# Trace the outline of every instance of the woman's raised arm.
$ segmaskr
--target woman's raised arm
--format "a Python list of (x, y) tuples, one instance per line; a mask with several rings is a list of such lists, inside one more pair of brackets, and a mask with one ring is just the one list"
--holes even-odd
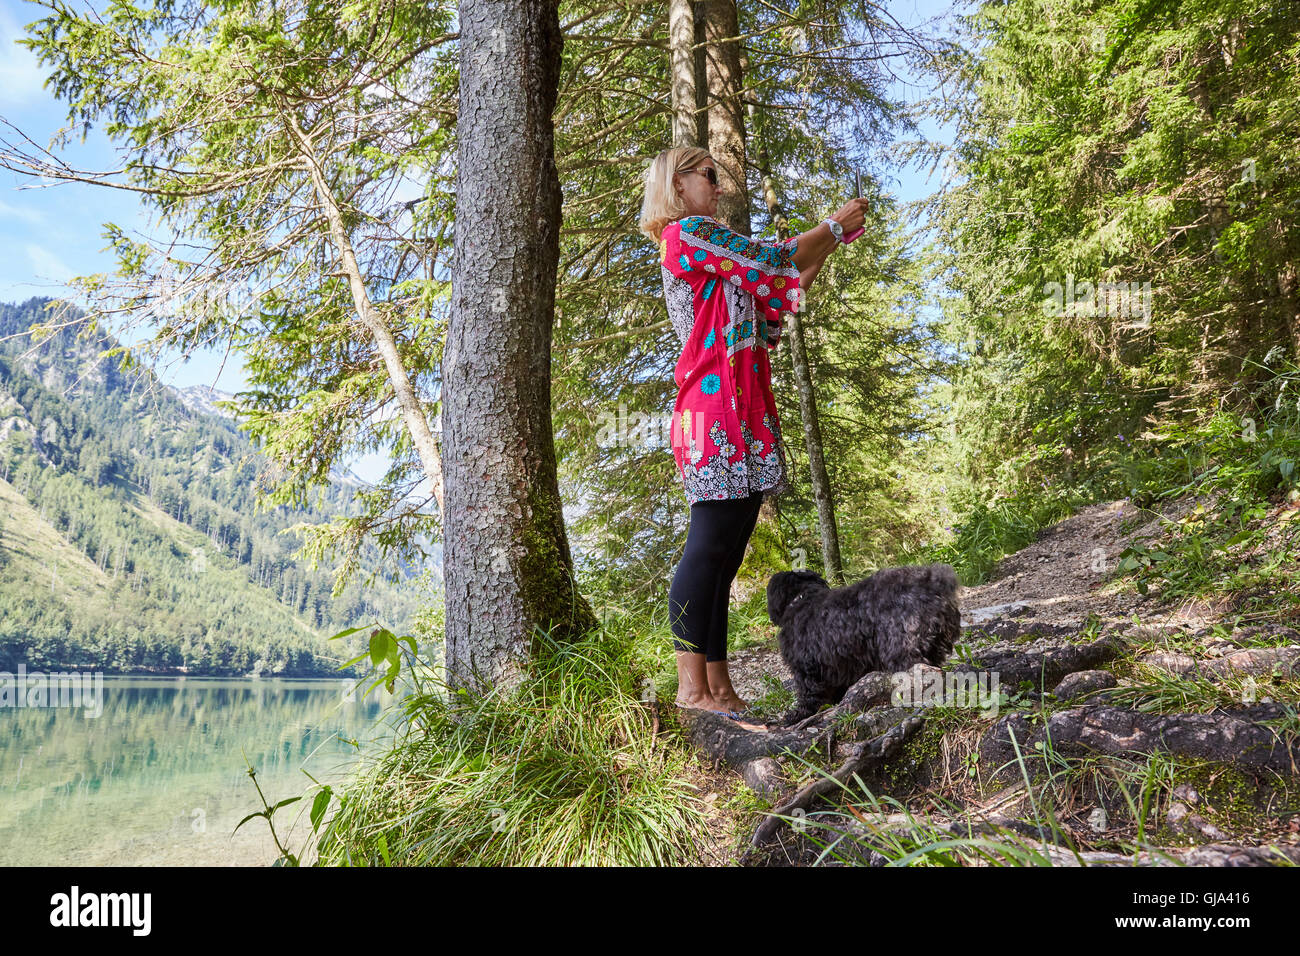
[[(801, 273), (814, 264), (818, 265), (840, 244), (824, 221), (813, 228), (798, 236), (792, 259)], [(835, 219), (843, 228), (843, 232), (847, 235), (863, 227), (869, 206), (868, 200), (859, 197), (851, 200), (829, 218)]]

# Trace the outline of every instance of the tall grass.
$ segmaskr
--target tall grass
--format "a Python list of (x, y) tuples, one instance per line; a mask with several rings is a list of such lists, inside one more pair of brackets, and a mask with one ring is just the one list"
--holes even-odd
[(951, 564), (964, 585), (971, 586), (985, 581), (999, 559), (1033, 542), (1041, 529), (1067, 517), (1080, 505), (1088, 503), (1092, 499), (1078, 490), (1056, 489), (1050, 492), (1034, 489), (1011, 496), (974, 504), (965, 514), (964, 520), (956, 526), (954, 540), (905, 556), (904, 560), (936, 561)]
[(645, 688), (653, 666), (634, 630), (609, 622), (578, 642), (563, 645), (538, 636), (543, 648), (523, 682), (509, 695), (454, 693), (438, 678), (426, 678), (406, 702), (403, 730), (389, 751), (367, 765), (341, 799), (318, 844), (319, 862), (326, 865), (675, 865), (698, 862), (696, 835), (704, 831), (703, 807), (682, 777), (689, 755), (653, 733), (653, 701), (647, 702)]

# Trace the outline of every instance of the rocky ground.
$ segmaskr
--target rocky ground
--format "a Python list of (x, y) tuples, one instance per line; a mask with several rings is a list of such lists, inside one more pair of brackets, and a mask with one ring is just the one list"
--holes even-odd
[[(1117, 573), (1122, 551), (1135, 542), (1158, 548), (1164, 534), (1215, 513), (1224, 503), (1191, 497), (1144, 512), (1125, 501), (1093, 505), (1041, 533), (1035, 542), (1000, 561), (986, 584), (961, 590), (962, 641), (943, 669), (915, 669), (916, 702), (923, 686), (954, 689), (953, 674), (997, 674), (1002, 694), (994, 708), (959, 697), (924, 706), (897, 707), (889, 675), (867, 675), (836, 705), (803, 726), (749, 734), (722, 717), (703, 715), (684, 728), (706, 759), (697, 785), (716, 812), (704, 856), (717, 864), (779, 865), (844, 862), (879, 865), (919, 849), (975, 865), (1049, 860), (1057, 865), (1249, 865), (1300, 862), (1300, 630), (1300, 611), (1293, 595), (1209, 591), (1210, 597), (1165, 598), (1158, 583), (1140, 595), (1129, 575)], [(733, 680), (740, 694), (777, 715), (790, 701), (772, 627), (761, 641), (731, 654)], [(1296, 504), (1279, 502), (1261, 519), (1264, 532), (1233, 558), (1243, 563), (1300, 559), (1300, 520), (1290, 523)], [(934, 844), (955, 839), (961, 846), (937, 851)]]

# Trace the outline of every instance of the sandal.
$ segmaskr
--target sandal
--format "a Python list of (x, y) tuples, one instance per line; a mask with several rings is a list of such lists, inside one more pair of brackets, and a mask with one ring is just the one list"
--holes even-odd
[(687, 710), (694, 710), (721, 715), (738, 722), (750, 723), (762, 726), (766, 729), (766, 722), (750, 717), (741, 716), (746, 712), (744, 711), (738, 712), (734, 711), (712, 710), (701, 708), (692, 708), (676, 705), (678, 709)]
[(767, 730), (767, 722), (752, 716), (746, 716), (748, 709), (744, 711), (710, 711), (710, 712), (726, 716), (731, 719), (738, 722), (760, 726)]

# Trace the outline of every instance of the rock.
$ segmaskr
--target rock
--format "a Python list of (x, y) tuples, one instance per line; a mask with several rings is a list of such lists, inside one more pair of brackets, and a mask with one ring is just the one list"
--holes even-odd
[(962, 611), (961, 627), (968, 627), (978, 626), (999, 617), (1016, 615), (1026, 610), (1026, 604), (1019, 602), (1013, 602)]
[(1162, 651), (1153, 651), (1139, 656), (1138, 662), (1163, 669), (1179, 675), (1187, 674), (1196, 668), (1196, 660), (1189, 655), (1180, 653)]
[(1104, 670), (1086, 670), (1070, 674), (1060, 681), (1053, 692), (1057, 698), (1063, 701), (1073, 700), (1098, 691), (1116, 686), (1117, 680), (1113, 674)]
[(1149, 652), (1139, 657), (1140, 662), (1167, 670), (1178, 675), (1191, 675), (1212, 678), (1221, 678), (1230, 674), (1270, 674), (1276, 672), (1283, 675), (1300, 673), (1300, 646), (1282, 647), (1260, 647), (1236, 649), (1234, 645), (1214, 645), (1207, 653), (1210, 659), (1199, 661), (1187, 654), (1163, 651)]
[(1252, 648), (1233, 651), (1216, 660), (1204, 662), (1200, 669), (1216, 676), (1224, 676), (1231, 672), (1251, 674), (1270, 674), (1276, 672), (1283, 675), (1300, 674), (1300, 646), (1294, 647)]
[(1228, 835), (1180, 802), (1175, 801), (1171, 803), (1165, 819), (1171, 829), (1195, 838), (1203, 838), (1212, 843), (1216, 842), (1221, 843), (1229, 839)]

